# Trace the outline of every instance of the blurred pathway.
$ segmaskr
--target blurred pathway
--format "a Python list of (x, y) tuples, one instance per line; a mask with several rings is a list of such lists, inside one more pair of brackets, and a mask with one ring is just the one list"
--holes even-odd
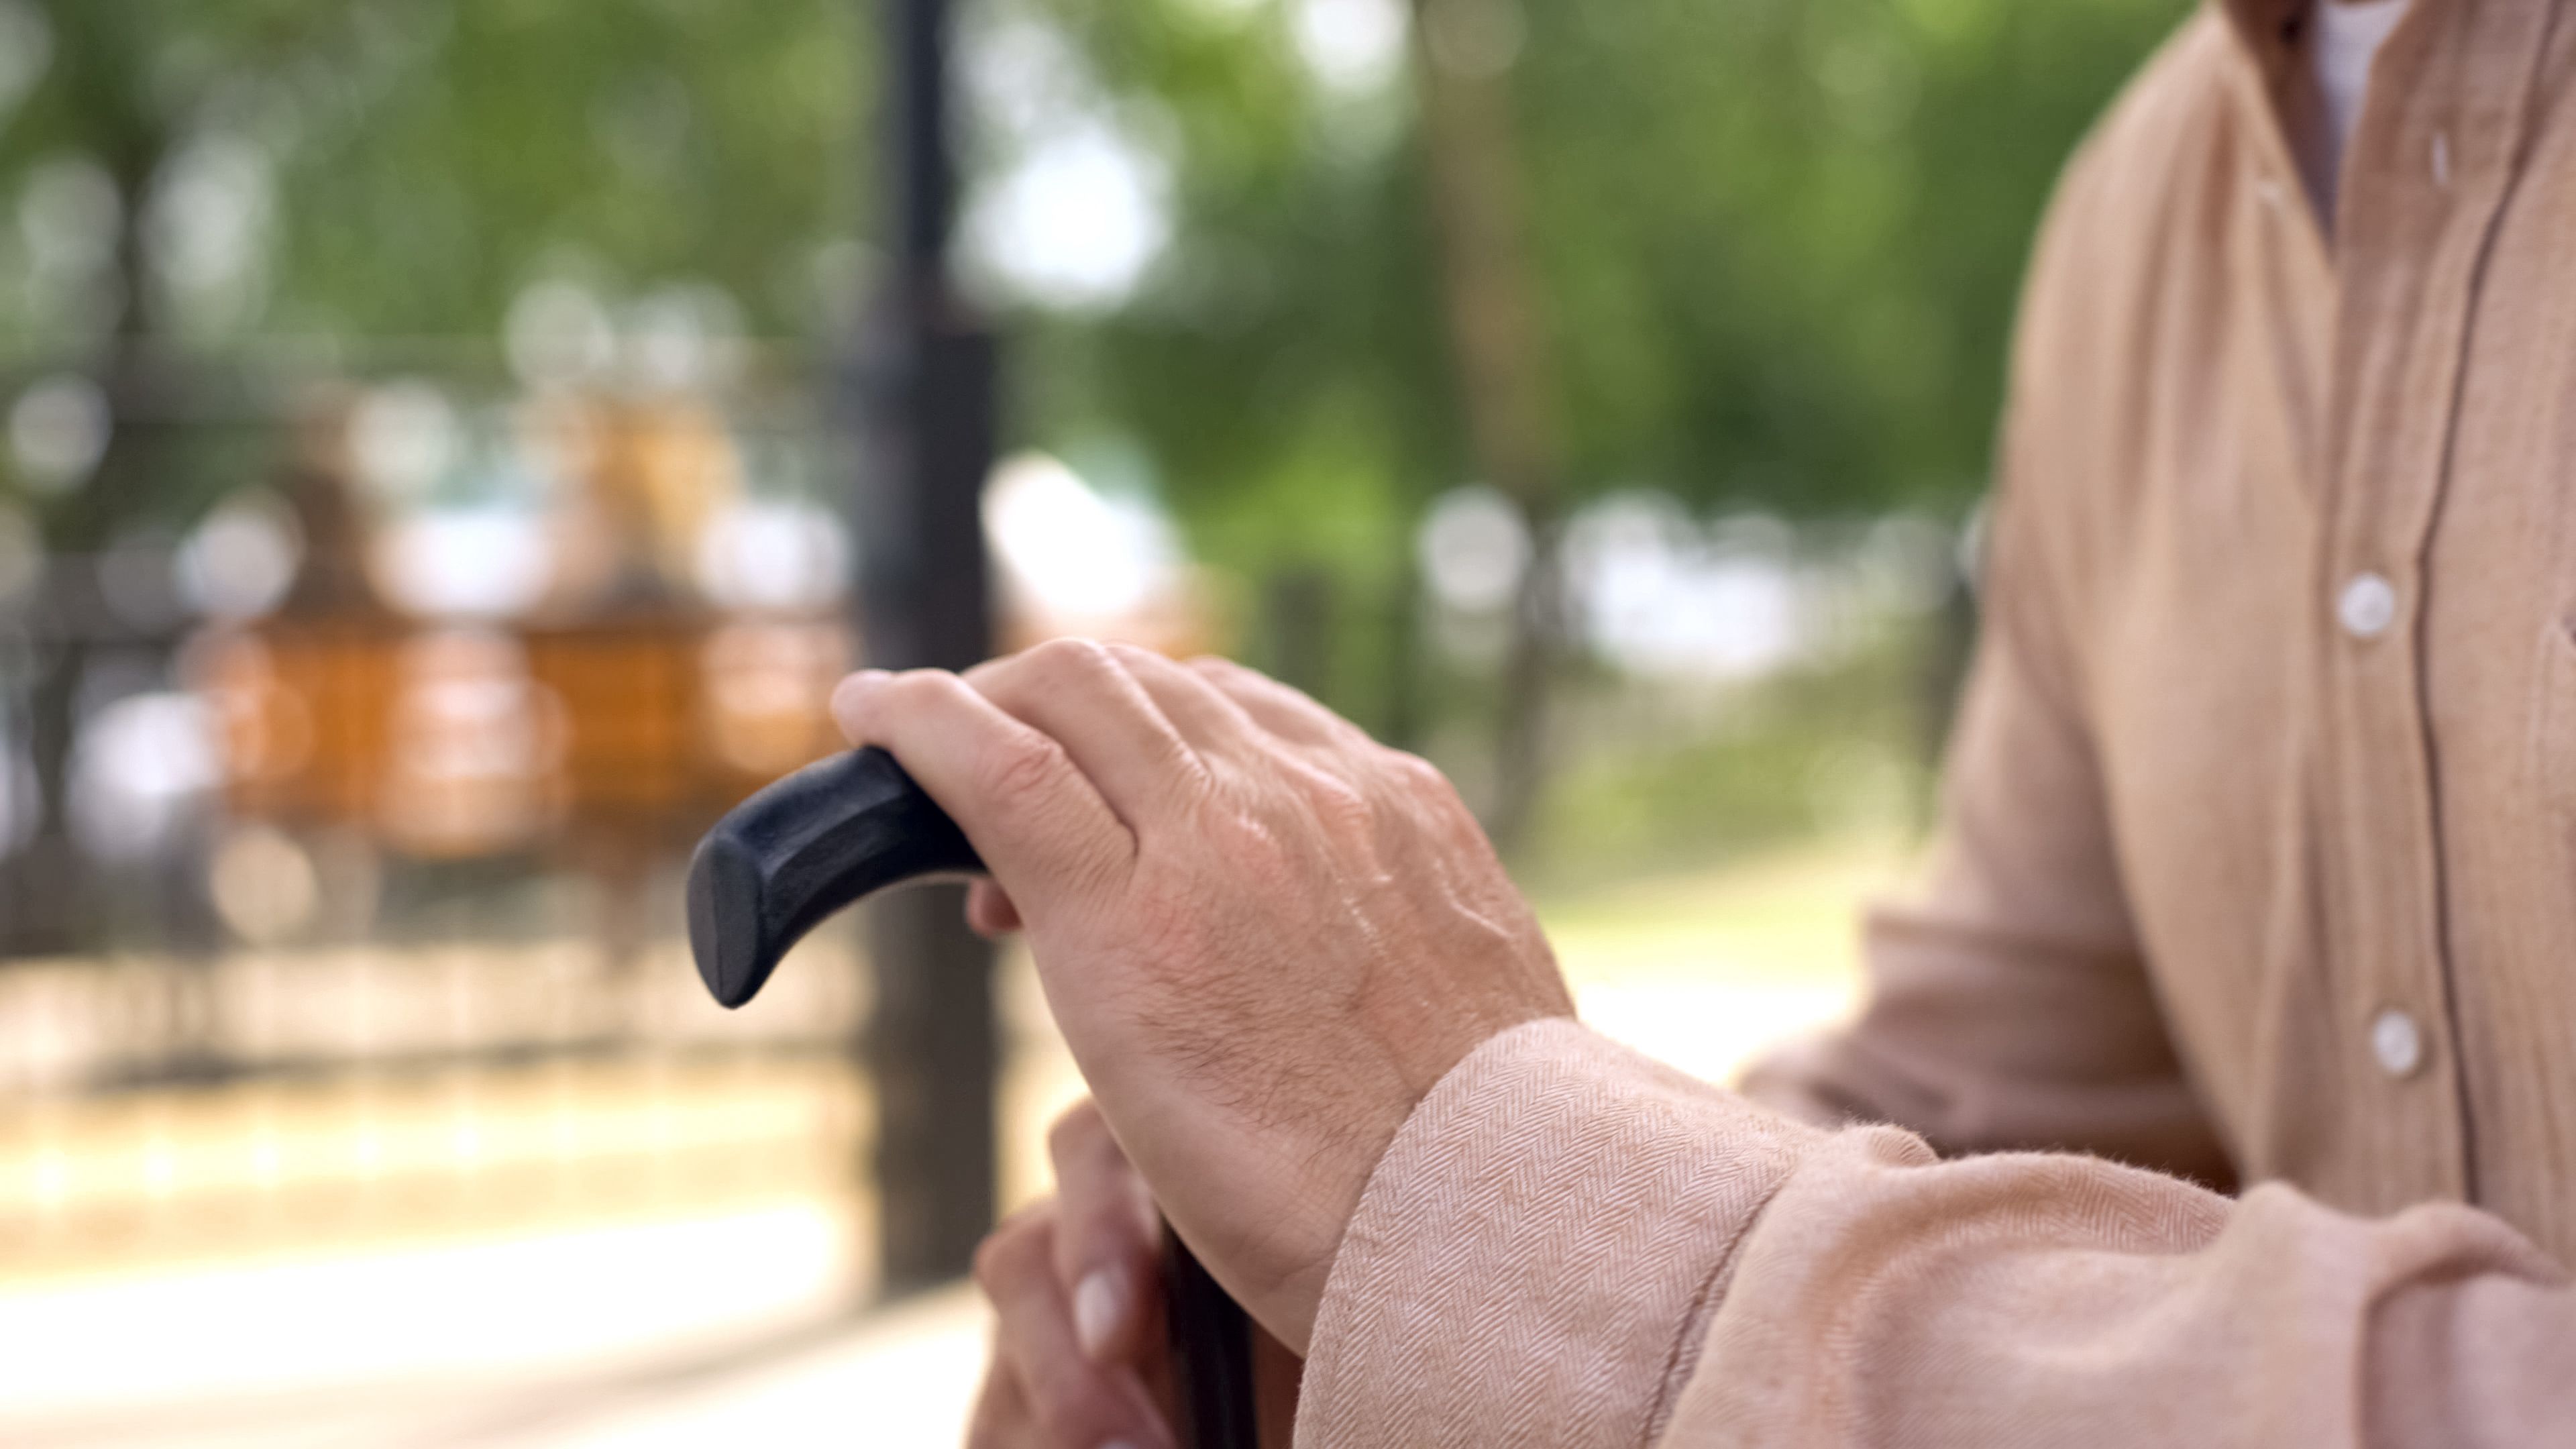
[[(294, 1449), (355, 1444), (393, 1449), (658, 1449), (662, 1446), (953, 1445), (974, 1385), (986, 1329), (972, 1294), (956, 1289), (852, 1319), (845, 1306), (865, 1293), (866, 1200), (845, 1190), (866, 1105), (858, 1081), (835, 1060), (810, 1058), (717, 1067), (599, 1066), (573, 1075), (376, 1098), (378, 1152), (452, 1152), (465, 1131), (505, 1176), (513, 1141), (607, 1144), (599, 1164), (527, 1172), (517, 1226), (461, 1220), (433, 1178), (420, 1179), (416, 1234), (384, 1231), (407, 1220), (376, 1197), (374, 1241), (334, 1237), (332, 1215), (315, 1219), (311, 1248), (238, 1261), (164, 1256), (124, 1267), (61, 1242), (48, 1270), (0, 1254), (0, 1442), (29, 1449)], [(1760, 1045), (1839, 1015), (1854, 1000), (1854, 903), (1896, 874), (1891, 852), (1847, 849), (1628, 887), (1548, 911), (1549, 927), (1588, 1021), (1702, 1076), (1723, 1077)], [(1015, 962), (1003, 994), (1018, 1044), (1006, 1099), (1005, 1194), (1015, 1203), (1044, 1190), (1044, 1125), (1079, 1089), (1023, 962)], [(175, 1147), (220, 1157), (221, 1112), (199, 1117)], [(127, 1151), (140, 1138), (64, 1135), (55, 1123), (54, 1150)], [(14, 1162), (0, 1138), (0, 1181), (39, 1170), (23, 1130)], [(272, 1133), (302, 1120), (290, 1095), (253, 1116)]]

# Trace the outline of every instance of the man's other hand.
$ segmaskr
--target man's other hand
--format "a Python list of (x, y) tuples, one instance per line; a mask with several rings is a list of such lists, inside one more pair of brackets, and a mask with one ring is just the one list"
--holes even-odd
[(1417, 758), (1382, 747), (1302, 694), (1222, 660), (1181, 665), (1147, 652), (1061, 640), (969, 671), (855, 674), (835, 692), (834, 711), (852, 743), (887, 747), (960, 825), (990, 869), (1000, 896), (979, 903), (979, 925), (1024, 924), (1051, 1008), (1110, 1128), (1171, 1222), (1219, 1281), (1271, 1332), (1302, 1354), (1338, 1243), (1378, 1158), (1414, 1105), (1460, 1058), (1502, 1029), (1572, 1009), (1549, 948), (1478, 826), (1443, 777)]
[(1016, 1215), (988, 1237), (976, 1256), (976, 1281), (995, 1312), (994, 1345), (968, 1439), (969, 1449), (1172, 1449), (1176, 1441), (1169, 1420), (1170, 1376), (1161, 1315), (1159, 1223), (1152, 1199), (1093, 1105), (1084, 1101), (1060, 1118), (1048, 1135), (1059, 1195)]

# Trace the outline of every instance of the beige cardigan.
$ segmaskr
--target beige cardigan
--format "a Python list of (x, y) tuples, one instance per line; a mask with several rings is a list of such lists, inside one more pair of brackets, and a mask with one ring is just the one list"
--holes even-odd
[[(2068, 172), (2034, 258), (2016, 346), (1980, 651), (1951, 751), (1941, 849), (1925, 899), (1871, 922), (1872, 1002), (1853, 1027), (1758, 1070), (1747, 1090), (1815, 1127), (1658, 1068), (1560, 1021), (1486, 1043), (1422, 1103), (1379, 1166), (1328, 1283), (1305, 1380), (1300, 1437), (1315, 1444), (2576, 1444), (2576, 1173), (2576, 0), (2417, 0), (2380, 55), (2346, 167), (2330, 257), (2276, 119), (2304, 105), (2303, 0), (2222, 0), (2191, 20), (2107, 117)], [(2234, 1200), (2185, 1181), (2258, 1184)]]
[(1372, 1180), (1331, 1273), (1303, 1381), (1296, 1441), (1312, 1446), (1559, 1446), (1857, 1444), (1922, 1446), (2535, 1445), (2576, 1443), (2576, 1287), (2534, 1248), (2492, 1217), (2444, 1204), (2365, 1222), (2273, 1185), (2233, 1201), (2175, 1179), (2073, 1155), (1995, 1155), (1945, 1163), (1894, 1129), (1804, 1127), (1616, 1046), (1570, 1022), (1551, 1020), (1495, 1037), (1440, 1083), (1403, 1128)]

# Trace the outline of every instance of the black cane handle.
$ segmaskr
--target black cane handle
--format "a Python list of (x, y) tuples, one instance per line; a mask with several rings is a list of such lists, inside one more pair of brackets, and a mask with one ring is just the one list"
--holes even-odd
[[(822, 761), (771, 783), (720, 819), (695, 848), (687, 884), (690, 943), (699, 972), (718, 1003), (737, 1008), (757, 994), (790, 948), (823, 920), (870, 894), (927, 878), (982, 873), (983, 864), (957, 825), (885, 751), (870, 747)], [(1186, 1449), (1252, 1449), (1256, 1443), (1248, 1319), (1167, 1227), (1163, 1281)]]
[(714, 997), (727, 1008), (742, 1006), (761, 989), (787, 950), (827, 917), (877, 891), (926, 878), (982, 872), (982, 862), (953, 821), (883, 749), (867, 748), (826, 759), (773, 782), (728, 812), (701, 840), (691, 861), (687, 888), (690, 941), (699, 972)]

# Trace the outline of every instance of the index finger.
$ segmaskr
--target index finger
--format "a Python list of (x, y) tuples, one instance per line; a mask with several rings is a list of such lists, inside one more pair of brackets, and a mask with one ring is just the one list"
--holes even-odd
[(1041, 903), (1125, 869), (1135, 854), (1135, 840), (1061, 746), (1041, 732), (1008, 715), (951, 672), (917, 669), (900, 674), (864, 670), (843, 680), (831, 697), (834, 716), (853, 745), (874, 744), (887, 750), (956, 822), (1003, 888), (1019, 903)]

